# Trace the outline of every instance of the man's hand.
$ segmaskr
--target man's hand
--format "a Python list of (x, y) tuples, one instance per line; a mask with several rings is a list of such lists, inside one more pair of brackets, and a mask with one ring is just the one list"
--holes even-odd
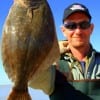
[(68, 43), (68, 41), (66, 40), (60, 40), (59, 42), (58, 40), (60, 52), (61, 54), (69, 51), (70, 49)]

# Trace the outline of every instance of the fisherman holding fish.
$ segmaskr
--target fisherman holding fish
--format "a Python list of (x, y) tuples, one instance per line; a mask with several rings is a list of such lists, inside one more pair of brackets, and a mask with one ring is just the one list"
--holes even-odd
[(92, 34), (94, 28), (94, 24), (92, 23), (91, 22), (92, 18), (90, 13), (87, 7), (82, 4), (78, 3), (74, 3), (70, 5), (64, 10), (63, 20), (63, 24), (61, 28), (63, 34), (67, 40), (61, 41), (59, 41), (59, 45), (61, 54), (60, 60), (55, 64), (57, 65), (53, 65), (54, 69), (51, 71), (53, 71), (52, 78), (49, 84), (45, 85), (44, 84), (44, 88), (47, 88), (47, 85), (51, 86), (51, 88), (49, 92), (50, 98), (50, 100), (74, 100), (72, 99), (81, 100), (100, 100), (100, 53), (98, 52), (94, 49), (93, 48), (90, 42), (90, 38)]
[[(42, 74), (41, 75), (37, 83), (37, 87), (41, 86), (40, 87), (45, 93), (49, 94), (50, 100), (74, 100), (72, 99), (81, 100), (100, 100), (100, 53), (93, 49), (92, 45), (90, 42), (90, 38), (92, 34), (94, 28), (94, 24), (92, 23), (91, 22), (92, 18), (90, 13), (88, 9), (85, 5), (78, 3), (74, 3), (70, 5), (64, 10), (63, 20), (62, 18), (63, 24), (61, 28), (63, 34), (67, 40), (61, 41), (59, 41), (59, 44), (61, 56), (59, 61), (54, 65), (51, 66), (51, 69), (48, 69), (48, 71)], [(32, 84), (29, 86), (33, 86), (34, 89), (34, 84), (32, 85)], [(41, 84), (40, 86), (38, 82), (42, 83)], [(51, 73), (48, 77), (48, 73)], [(52, 75), (52, 77), (49, 76)]]
[[(63, 34), (67, 40), (59, 42), (59, 46), (58, 45), (56, 35), (55, 29), (54, 22), (51, 11), (48, 4), (45, 0), (15, 0), (14, 5), (13, 5), (5, 23), (4, 27), (2, 43), (2, 56), (5, 70), (10, 78), (14, 81), (14, 86), (7, 100), (32, 100), (28, 92), (28, 86), (35, 88), (41, 89), (50, 96), (50, 100), (74, 100), (72, 99), (81, 100), (81, 99), (88, 100), (100, 100), (100, 53), (94, 50), (90, 42), (90, 38), (95, 24), (91, 23), (92, 18), (88, 8), (81, 4), (77, 3), (72, 4), (64, 10), (63, 20), (63, 24), (61, 28)], [(61, 57), (59, 52), (60, 46)], [(55, 61), (57, 63), (52, 63)], [(60, 56), (60, 60), (59, 57)]]

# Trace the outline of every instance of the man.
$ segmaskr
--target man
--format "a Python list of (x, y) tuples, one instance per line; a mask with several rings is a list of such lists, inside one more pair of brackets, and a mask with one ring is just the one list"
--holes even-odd
[(55, 84), (55, 88), (54, 92), (50, 95), (51, 100), (70, 100), (74, 99), (78, 100), (82, 99), (87, 100), (93, 99), (94, 100), (100, 100), (100, 53), (96, 52), (93, 48), (90, 42), (90, 39), (94, 26), (91, 22), (91, 16), (88, 9), (83, 5), (78, 3), (74, 3), (65, 9), (63, 19), (63, 24), (61, 28), (63, 34), (68, 41), (63, 41), (59, 42), (61, 53), (61, 58), (57, 64), (56, 65), (56, 73)]
[(91, 16), (88, 9), (83, 5), (78, 3), (74, 3), (65, 9), (63, 19), (63, 24), (61, 28), (63, 35), (66, 37), (67, 41), (60, 41), (59, 44), (60, 45), (61, 57), (59, 61), (54, 64), (49, 68), (43, 72), (41, 72), (39, 76), (35, 81), (30, 83), (30, 86), (34, 88), (39, 88), (49, 95), (50, 95), (50, 100), (74, 100), (72, 99), (79, 100), (100, 100), (100, 53), (96, 52), (92, 47), (91, 42), (90, 44), (90, 39), (94, 26), (91, 22)]

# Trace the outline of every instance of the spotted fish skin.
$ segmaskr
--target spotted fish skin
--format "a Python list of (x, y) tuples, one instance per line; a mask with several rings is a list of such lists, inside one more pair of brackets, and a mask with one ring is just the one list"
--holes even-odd
[(31, 98), (29, 94), (28, 93), (28, 84), (29, 80), (36, 78), (36, 75), (39, 75), (39, 72), (44, 70), (48, 68), (53, 62), (59, 59), (59, 50), (56, 33), (54, 21), (52, 13), (50, 8), (46, 0), (14, 0), (14, 2), (10, 9), (10, 10), (4, 24), (2, 36), (2, 59), (4, 68), (9, 77), (14, 83), (14, 85), (12, 91), (9, 96), (8, 99), (9, 100), (31, 100)]

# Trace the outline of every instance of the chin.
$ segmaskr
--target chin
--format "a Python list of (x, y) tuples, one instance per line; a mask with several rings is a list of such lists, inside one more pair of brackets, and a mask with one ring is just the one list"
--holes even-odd
[(77, 48), (82, 47), (84, 46), (84, 43), (82, 42), (75, 42), (77, 43), (73, 43), (74, 48), (75, 47), (79, 47)]

